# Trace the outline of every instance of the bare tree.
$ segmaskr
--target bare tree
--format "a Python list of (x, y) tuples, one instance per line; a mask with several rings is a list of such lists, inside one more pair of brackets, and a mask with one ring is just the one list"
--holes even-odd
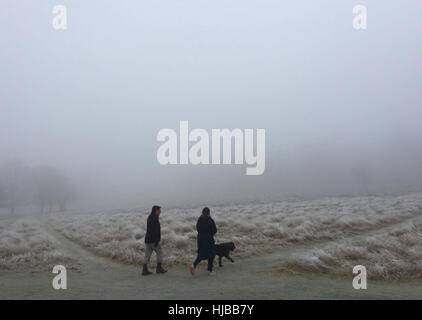
[(35, 197), (42, 213), (43, 213), (47, 207), (49, 213), (51, 212), (53, 206), (57, 205), (60, 211), (65, 211), (67, 202), (74, 197), (75, 192), (68, 180), (58, 169), (48, 166), (40, 166), (33, 169), (33, 176), (35, 188)]
[(2, 165), (0, 169), (0, 188), (1, 190), (0, 207), (9, 208), (11, 215), (13, 215), (17, 206), (22, 205), (27, 203), (29, 199), (28, 196), (28, 184), (27, 184), (29, 176), (28, 172), (28, 168), (19, 161), (11, 161)]

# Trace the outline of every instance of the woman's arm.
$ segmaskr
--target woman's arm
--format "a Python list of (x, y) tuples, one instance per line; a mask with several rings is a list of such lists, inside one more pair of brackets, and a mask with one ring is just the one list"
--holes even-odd
[(212, 223), (212, 234), (215, 235), (217, 231), (217, 228), (215, 223), (213, 219), (211, 219)]

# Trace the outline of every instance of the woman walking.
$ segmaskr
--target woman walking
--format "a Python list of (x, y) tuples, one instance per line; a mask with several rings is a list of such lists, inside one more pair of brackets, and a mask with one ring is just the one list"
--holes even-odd
[(198, 231), (197, 244), (198, 248), (197, 257), (193, 264), (190, 267), (190, 273), (194, 276), (196, 266), (203, 260), (208, 260), (208, 275), (215, 275), (215, 272), (213, 270), (213, 261), (216, 254), (215, 251), (215, 247), (214, 236), (217, 230), (214, 220), (210, 216), (210, 210), (207, 206), (202, 210), (202, 214), (199, 218), (196, 225), (197, 233)]

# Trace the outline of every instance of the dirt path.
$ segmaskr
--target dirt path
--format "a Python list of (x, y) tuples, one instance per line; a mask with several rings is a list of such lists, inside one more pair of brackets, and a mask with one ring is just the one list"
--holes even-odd
[[(121, 264), (93, 254), (54, 230), (44, 221), (42, 227), (61, 244), (61, 249), (71, 256), (76, 262), (77, 269), (68, 268), (68, 289), (56, 291), (50, 285), (54, 275), (49, 272), (0, 272), (0, 299), (28, 299), (299, 299), (303, 298), (322, 299), (336, 299), (355, 298), (360, 299), (383, 298), (388, 299), (421, 298), (422, 281), (391, 283), (376, 281), (369, 281), (367, 291), (357, 291), (352, 288), (352, 274), (349, 279), (317, 275), (292, 276), (265, 271), (281, 263), (292, 254), (324, 245), (330, 241), (295, 245), (269, 255), (240, 260), (233, 264), (226, 261), (223, 268), (216, 267), (217, 275), (213, 277), (208, 276), (204, 261), (199, 267), (194, 278), (188, 272), (188, 265), (172, 267), (167, 274), (142, 277), (140, 267)], [(409, 222), (411, 218), (379, 229), (354, 235), (347, 239), (377, 234)]]
[(46, 221), (42, 221), (41, 224), (44, 230), (51, 236), (60, 244), (60, 248), (67, 253), (74, 259), (78, 262), (78, 268), (82, 271), (87, 267), (95, 267), (101, 269), (107, 269), (111, 268), (113, 269), (120, 268), (127, 269), (132, 268), (129, 266), (92, 253), (78, 244), (71, 240), (67, 238), (63, 235), (52, 228)]

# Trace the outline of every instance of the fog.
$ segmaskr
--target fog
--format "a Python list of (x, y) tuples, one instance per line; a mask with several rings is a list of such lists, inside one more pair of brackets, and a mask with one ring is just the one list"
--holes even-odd
[[(16, 159), (30, 166), (48, 165), (60, 169), (77, 189), (78, 199), (73, 206), (126, 206), (160, 204), (165, 206), (205, 204), (344, 194), (399, 193), (422, 190), (422, 101), (420, 87), (422, 80), (422, 4), (412, 0), (368, 2), (368, 30), (356, 31), (352, 27), (354, 1), (258, 1), (254, 0), (216, 1), (205, 0), (157, 1), (61, 1), (67, 8), (68, 30), (54, 30), (51, 25), (55, 1), (3, 0), (0, 4), (0, 163)], [(261, 176), (246, 176), (244, 165), (160, 165), (157, 160), (157, 134), (160, 129), (171, 128), (178, 131), (180, 120), (188, 120), (190, 128), (266, 129), (266, 170)]]

